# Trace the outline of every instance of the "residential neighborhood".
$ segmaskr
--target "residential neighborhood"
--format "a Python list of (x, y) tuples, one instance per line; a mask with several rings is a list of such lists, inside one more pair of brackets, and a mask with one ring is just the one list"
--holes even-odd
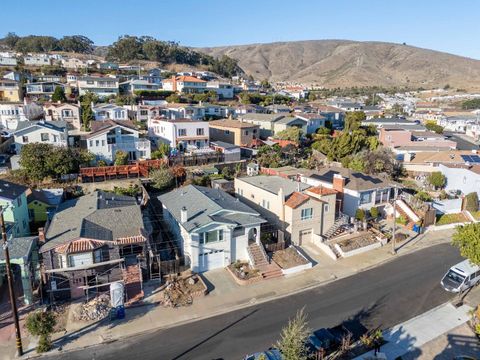
[[(248, 11), (243, 13), (229, 4), (145, 4), (96, 4), (89, 14), (66, 3), (48, 10), (27, 0), (22, 11), (18, 4), (6, 4), (0, 50), (0, 359), (228, 359), (263, 360), (376, 359), (480, 359), (480, 53), (471, 47), (458, 48), (445, 41), (444, 52), (428, 50), (438, 45), (411, 34), (413, 28), (438, 38), (450, 36), (442, 29), (433, 30), (411, 19), (413, 9), (429, 20), (450, 16), (439, 4), (384, 4), (368, 13), (358, 4), (274, 3), (269, 10), (248, 0)], [(294, 40), (326, 36), (314, 28), (319, 26), (334, 39), (346, 36), (361, 40)], [(77, 17), (86, 20), (77, 30), (69, 30)], [(347, 24), (350, 15), (358, 17), (358, 27)], [(143, 34), (142, 22), (148, 23), (151, 34)], [(287, 18), (298, 25), (284, 30)], [(152, 19), (139, 21), (145, 9)], [(473, 28), (468, 22), (458, 32)], [(472, 4), (471, 19), (478, 7)], [(404, 32), (399, 34), (400, 15)]]

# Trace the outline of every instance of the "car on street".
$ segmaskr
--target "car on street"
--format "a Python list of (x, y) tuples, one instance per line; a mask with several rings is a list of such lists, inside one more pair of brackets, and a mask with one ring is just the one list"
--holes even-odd
[(282, 356), (279, 350), (274, 348), (261, 352), (259, 352), (249, 355), (245, 356), (244, 360), (282, 360)]

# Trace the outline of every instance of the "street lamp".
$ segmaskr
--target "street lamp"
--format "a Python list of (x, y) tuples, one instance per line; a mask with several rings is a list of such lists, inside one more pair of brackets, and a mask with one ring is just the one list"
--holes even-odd
[(23, 350), (21, 337), (17, 307), (13, 284), (13, 280), (10, 263), (10, 256), (8, 246), (9, 246), (7, 238), (6, 228), (4, 218), (4, 208), (0, 206), (0, 225), (2, 234), (3, 246), (2, 245), (5, 255), (6, 269), (8, 284), (10, 299), (11, 306), (12, 310), (12, 316), (14, 321), (16, 337), (16, 342), (17, 356), (23, 356)]

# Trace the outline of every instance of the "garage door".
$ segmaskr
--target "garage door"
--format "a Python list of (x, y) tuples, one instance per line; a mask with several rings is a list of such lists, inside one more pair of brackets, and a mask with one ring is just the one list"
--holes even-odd
[(199, 272), (203, 272), (219, 268), (223, 268), (224, 266), (224, 251), (222, 250), (215, 250), (217, 251), (212, 251), (205, 253), (199, 255)]
[(93, 264), (93, 257), (91, 252), (86, 252), (88, 253), (80, 253), (73, 255), (69, 255), (70, 266), (74, 267), (75, 266), (89, 265)]
[(305, 243), (310, 242), (312, 238), (312, 229), (307, 229), (309, 230), (304, 230), (300, 231), (299, 236), (299, 245), (301, 245)]

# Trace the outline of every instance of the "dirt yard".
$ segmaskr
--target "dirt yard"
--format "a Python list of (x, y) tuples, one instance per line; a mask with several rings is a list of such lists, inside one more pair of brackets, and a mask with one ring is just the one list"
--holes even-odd
[(286, 269), (301, 265), (307, 264), (309, 262), (305, 258), (300, 255), (294, 247), (290, 247), (286, 249), (274, 252), (273, 257), (273, 261), (278, 264), (281, 268)]

